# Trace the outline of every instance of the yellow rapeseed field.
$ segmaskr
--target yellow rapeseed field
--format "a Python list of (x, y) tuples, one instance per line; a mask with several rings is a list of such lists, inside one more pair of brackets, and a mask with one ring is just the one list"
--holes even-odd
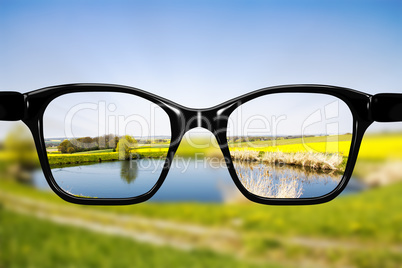
[(131, 150), (132, 153), (144, 153), (148, 152), (152, 153), (159, 152), (168, 152), (169, 148), (167, 147), (146, 147), (142, 148), (140, 147)]
[(402, 134), (383, 135), (377, 134), (379, 135), (369, 135), (365, 136), (361, 145), (359, 153), (359, 158), (366, 159), (374, 160), (397, 159), (402, 159)]
[(339, 142), (320, 142), (300, 144), (301, 143), (295, 144), (281, 145), (265, 147), (235, 147), (232, 149), (242, 151), (254, 150), (266, 152), (273, 152), (280, 151), (286, 153), (307, 152), (334, 153), (338, 153), (344, 156), (348, 156), (350, 148), (350, 142), (346, 141)]
[[(361, 145), (359, 152), (359, 159), (375, 160), (396, 159), (402, 159), (402, 134), (383, 135), (377, 134), (379, 135), (369, 135), (365, 136)], [(280, 151), (285, 153), (308, 152), (335, 153), (339, 153), (346, 157), (350, 154), (349, 153), (351, 142), (349, 141), (338, 141), (340, 142), (331, 141), (329, 142), (313, 142), (289, 144), (270, 146), (261, 146), (261, 144), (255, 147), (250, 146), (242, 147), (233, 146), (232, 149), (240, 151), (253, 150), (267, 152), (273, 152)]]

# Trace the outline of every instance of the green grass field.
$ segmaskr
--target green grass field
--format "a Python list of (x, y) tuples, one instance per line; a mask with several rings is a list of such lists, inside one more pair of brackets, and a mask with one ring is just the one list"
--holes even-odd
[(52, 165), (70, 164), (83, 163), (94, 162), (107, 161), (111, 161), (118, 160), (118, 153), (116, 152), (97, 153), (91, 152), (93, 153), (79, 154), (80, 153), (74, 154), (48, 154), (49, 164)]
[[(226, 225), (235, 219), (242, 219), (242, 224), (236, 227), (244, 231), (260, 231), (276, 233), (283, 235), (312, 235), (321, 237), (365, 240), (366, 239), (374, 239), (378, 242), (402, 243), (402, 213), (400, 209), (402, 197), (402, 182), (388, 187), (374, 189), (354, 195), (342, 196), (326, 204), (310, 206), (266, 206), (249, 203), (228, 205), (201, 203), (159, 203), (147, 202), (130, 206), (108, 206), (104, 207), (92, 206), (84, 208), (126, 213), (154, 218), (160, 218), (179, 221), (196, 223), (211, 226)], [(0, 181), (1, 188), (16, 194), (58, 204), (72, 206), (50, 192), (45, 192), (37, 190), (18, 184)], [(176, 209), (181, 213), (175, 213)]]
[[(108, 161), (114, 161), (119, 160), (119, 156), (117, 152), (113, 152), (110, 148), (110, 150), (101, 150), (84, 152), (69, 154), (48, 154), (49, 164), (52, 165), (75, 164)], [(160, 158), (166, 156), (166, 151), (161, 151), (157, 150), (153, 151), (146, 151), (133, 153), (133, 157), (148, 158)]]
[[(361, 267), (396, 267), (402, 260), (402, 255), (398, 249), (402, 244), (402, 213), (400, 209), (402, 197), (402, 183), (397, 184), (387, 187), (370, 190), (359, 194), (340, 197), (326, 204), (311, 206), (294, 206), (286, 207), (266, 206), (248, 203), (228, 205), (216, 204), (186, 203), (155, 203), (149, 202), (132, 206), (92, 207), (78, 206), (66, 203), (52, 193), (40, 191), (13, 183), (1, 182), (0, 189), (14, 195), (52, 204), (71, 209), (75, 218), (87, 218), (91, 211), (114, 213), (118, 215), (132, 215), (157, 220), (161, 219), (179, 223), (194, 224), (211, 228), (221, 228), (233, 230), (239, 234), (242, 239), (237, 247), (250, 253), (249, 260), (253, 261), (270, 256), (265, 260), (273, 260), (277, 263), (284, 264), (288, 258), (295, 260), (306, 258), (320, 258), (326, 262), (339, 265), (339, 260), (352, 266)], [(98, 242), (86, 249), (81, 248), (90, 257), (101, 249), (108, 250), (106, 244), (114, 244), (116, 248), (119, 244), (113, 237), (98, 235), (100, 240), (111, 240), (103, 246), (95, 246)], [(289, 242), (297, 238), (314, 244), (327, 243), (337, 245), (333, 248), (324, 248), (300, 245)], [(15, 240), (25, 240), (30, 235), (17, 233), (13, 235)], [(35, 227), (35, 221), (33, 220), (32, 232), (42, 232)], [(48, 249), (51, 255), (57, 251), (57, 247)], [(221, 257), (202, 256), (204, 258), (228, 258), (217, 254)], [(84, 246), (87, 239), (83, 234), (81, 242)], [(13, 228), (17, 223), (11, 221), (9, 228)], [(53, 234), (53, 238), (59, 241), (58, 235)], [(62, 227), (69, 233), (70, 227)], [(175, 264), (172, 252), (172, 258), (168, 260)], [(6, 241), (11, 241), (11, 237), (7, 236)], [(71, 250), (68, 246), (59, 246)], [(220, 267), (215, 263), (211, 263), (215, 267)], [(60, 234), (62, 242), (64, 234)], [(118, 254), (112, 251), (111, 255)], [(179, 253), (176, 258), (181, 258)]]
[[(154, 246), (133, 241), (127, 238), (118, 237), (96, 233), (69, 226), (64, 226), (31, 217), (18, 214), (0, 208), (0, 267), (16, 268), (25, 267), (40, 267), (44, 268), (63, 267), (168, 267), (175, 267), (268, 267), (264, 265), (254, 265), (249, 262), (241, 261), (232, 256), (221, 255), (205, 250), (195, 250), (191, 252), (185, 252), (166, 247)], [(272, 267), (284, 267), (282, 266), (268, 266)]]
[(96, 150), (92, 151), (78, 152), (73, 154), (91, 154), (106, 153), (112, 153), (113, 151), (113, 149), (105, 149), (103, 150)]

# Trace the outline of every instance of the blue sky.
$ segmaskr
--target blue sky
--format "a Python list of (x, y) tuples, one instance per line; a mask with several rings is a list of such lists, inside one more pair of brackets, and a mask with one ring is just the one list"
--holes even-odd
[(0, 1), (0, 90), (28, 91), (51, 85), (81, 82), (96, 82), (120, 84), (137, 87), (160, 95), (187, 106), (198, 107), (208, 107), (256, 89), (279, 84), (316, 83), (343, 86), (371, 93), (388, 92), (402, 92), (402, 1), (328, 1), (119, 1)]

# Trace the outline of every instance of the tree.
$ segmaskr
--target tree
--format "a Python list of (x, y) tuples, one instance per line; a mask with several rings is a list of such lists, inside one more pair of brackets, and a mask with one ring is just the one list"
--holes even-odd
[(130, 158), (130, 152), (132, 147), (136, 147), (138, 143), (136, 139), (134, 137), (127, 135), (126, 135), (121, 138), (120, 138), (116, 148), (116, 150), (119, 154), (119, 160), (126, 160)]
[(86, 151), (95, 150), (99, 149), (98, 143), (93, 139), (90, 137), (83, 137), (81, 138), (73, 139), (72, 142), (76, 151)]
[(116, 151), (117, 145), (119, 141), (119, 137), (115, 136), (114, 135), (113, 140), (112, 138), (109, 142), (109, 148), (113, 148), (114, 151)]
[(70, 141), (66, 139), (67, 140), (65, 140), (59, 144), (58, 148), (58, 152), (59, 151), (62, 153), (67, 153), (68, 148), (73, 147), (73, 144), (70, 142), (72, 141)]
[(71, 154), (75, 152), (75, 149), (72, 147), (68, 147), (67, 152), (67, 153)]

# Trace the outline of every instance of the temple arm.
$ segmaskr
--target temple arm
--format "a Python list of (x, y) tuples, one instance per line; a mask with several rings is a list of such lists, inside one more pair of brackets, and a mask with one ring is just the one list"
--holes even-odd
[(390, 93), (383, 93), (372, 96), (371, 103), (371, 111), (373, 120), (379, 122), (395, 122), (402, 121), (402, 94)]
[(23, 119), (23, 118), (25, 111), (25, 106), (24, 95), (20, 93), (16, 92), (0, 92), (0, 120), (7, 121), (15, 121)]

